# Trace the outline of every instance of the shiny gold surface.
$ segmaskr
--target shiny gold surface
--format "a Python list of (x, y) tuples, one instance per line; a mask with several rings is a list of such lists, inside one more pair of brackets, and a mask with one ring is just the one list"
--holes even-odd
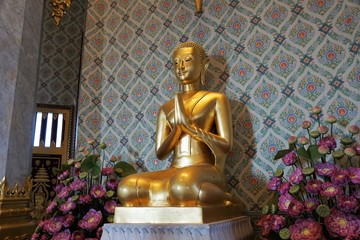
[(114, 223), (138, 223), (147, 224), (145, 223), (154, 224), (200, 224), (214, 222), (222, 220), (240, 216), (243, 209), (238, 206), (220, 206), (216, 207), (119, 207), (115, 208)]
[(156, 144), (156, 154), (158, 158), (164, 160), (173, 152), (172, 164), (169, 169), (160, 171), (135, 174), (125, 178), (118, 186), (118, 196), (123, 206), (178, 206), (182, 207), (197, 206), (219, 206), (236, 205), (238, 201), (225, 191), (224, 164), (226, 155), (231, 149), (233, 137), (231, 115), (228, 98), (223, 93), (205, 91), (200, 89), (200, 83), (204, 81), (205, 71), (210, 63), (202, 47), (195, 43), (188, 42), (179, 45), (175, 50), (173, 56), (175, 74), (180, 86), (180, 90), (173, 99), (161, 106), (158, 114)]
[(202, 12), (202, 0), (194, 0), (196, 8), (196, 12), (198, 13)]
[(54, 18), (56, 25), (59, 25), (61, 19), (66, 11), (67, 8), (70, 8), (72, 0), (52, 0), (53, 9), (52, 16)]
[(30, 177), (27, 178), (23, 186), (19, 187), (17, 183), (13, 188), (9, 187), (5, 177), (4, 177), (0, 184), (0, 240), (30, 239), (31, 235), (34, 230), (36, 225), (35, 221), (31, 220), (30, 215), (31, 209), (30, 204), (32, 184)]

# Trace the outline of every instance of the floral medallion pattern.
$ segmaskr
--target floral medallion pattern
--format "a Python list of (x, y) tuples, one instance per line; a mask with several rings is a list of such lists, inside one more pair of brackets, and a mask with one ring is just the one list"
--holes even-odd
[(154, 152), (155, 126), (159, 106), (172, 97), (178, 89), (172, 70), (171, 53), (180, 42), (195, 41), (203, 45), (210, 58), (210, 66), (206, 74), (207, 89), (224, 92), (230, 98), (234, 128), (234, 146), (227, 159), (226, 176), (230, 191), (242, 200), (249, 211), (259, 211), (262, 205), (270, 201), (266, 188), (266, 183), (277, 169), (285, 167), (281, 161), (272, 161), (275, 153), (286, 146), (288, 137), (296, 134), (301, 124), (300, 120), (309, 117), (312, 106), (321, 105), (323, 109), (337, 117), (342, 126), (360, 123), (360, 99), (359, 20), (360, 6), (358, 1), (313, 0), (309, 1), (267, 1), (211, 0), (203, 2), (203, 14), (195, 13), (194, 1), (145, 0), (129, 1), (90, 0), (88, 5), (80, 84), (78, 146), (84, 145), (89, 136), (113, 144), (108, 155), (120, 156), (142, 171), (158, 170), (168, 166), (170, 162), (157, 160)]

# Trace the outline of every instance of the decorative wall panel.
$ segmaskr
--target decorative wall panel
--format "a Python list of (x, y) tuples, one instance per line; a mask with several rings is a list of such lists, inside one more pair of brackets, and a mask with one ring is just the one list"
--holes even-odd
[(78, 1), (73, 1), (70, 10), (69, 8), (57, 27), (52, 16), (52, 5), (51, 1), (45, 1), (43, 20), (43, 28), (42, 35), (38, 85), (37, 92), (37, 103), (64, 105), (76, 105), (78, 93), (79, 75), (82, 41), (87, 1), (80, 0)]
[(180, 42), (191, 40), (201, 43), (210, 57), (210, 66), (206, 76), (207, 84), (206, 89), (224, 92), (231, 100), (235, 140), (233, 148), (227, 159), (226, 175), (230, 191), (242, 200), (249, 211), (258, 211), (262, 205), (270, 200), (265, 184), (275, 170), (284, 167), (282, 162), (272, 160), (278, 149), (286, 148), (288, 136), (299, 134), (301, 121), (310, 118), (309, 110), (316, 104), (338, 117), (343, 126), (360, 123), (360, 60), (359, 56), (360, 38), (360, 6), (358, 0), (317, 0), (303, 1), (281, 0), (246, 0), (240, 1), (208, 0), (203, 2), (203, 14), (195, 14), (195, 6), (192, 0), (148, 0), (128, 1), (90, 0), (88, 4), (81, 77), (79, 113), (78, 146), (86, 144), (86, 139), (91, 137), (108, 144), (108, 156), (117, 155), (137, 166), (140, 171), (150, 171), (162, 169), (168, 166), (169, 162), (156, 159), (154, 147), (155, 125), (159, 106), (173, 96), (178, 89), (172, 70), (171, 53)]

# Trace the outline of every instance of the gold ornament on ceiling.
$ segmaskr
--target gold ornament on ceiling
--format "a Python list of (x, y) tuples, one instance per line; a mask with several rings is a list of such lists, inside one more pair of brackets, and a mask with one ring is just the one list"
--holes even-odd
[(66, 12), (66, 9), (69, 9), (71, 5), (72, 0), (52, 0), (53, 9), (52, 16), (54, 18), (56, 25), (59, 25), (61, 19)]

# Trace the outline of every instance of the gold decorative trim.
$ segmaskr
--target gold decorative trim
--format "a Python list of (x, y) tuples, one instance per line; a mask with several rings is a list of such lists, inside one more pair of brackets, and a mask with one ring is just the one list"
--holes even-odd
[(195, 1), (196, 11), (197, 13), (201, 13), (202, 11), (202, 0), (193, 0)]
[(31, 238), (31, 234), (21, 234), (23, 235), (13, 236), (8, 236), (3, 239), (5, 240), (29, 240)]
[(54, 18), (56, 25), (59, 25), (60, 21), (64, 14), (65, 12), (66, 14), (66, 9), (69, 9), (71, 5), (72, 0), (52, 0), (53, 9), (52, 16)]
[(0, 200), (9, 199), (29, 199), (31, 194), (32, 188), (32, 181), (30, 177), (27, 177), (27, 178), (22, 188), (19, 188), (17, 182), (11, 190), (4, 176), (2, 180), (0, 183)]

